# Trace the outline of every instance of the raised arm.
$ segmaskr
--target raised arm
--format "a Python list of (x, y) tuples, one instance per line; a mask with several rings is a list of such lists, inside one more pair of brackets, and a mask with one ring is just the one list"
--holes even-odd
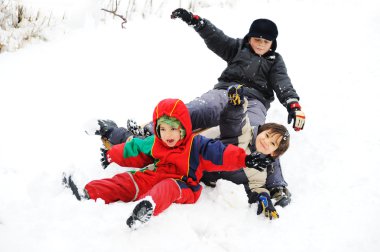
[(234, 39), (226, 35), (219, 29), (208, 20), (200, 17), (184, 9), (180, 8), (173, 11), (171, 17), (173, 19), (179, 18), (190, 26), (192, 26), (204, 40), (208, 48), (211, 50), (223, 59), (228, 62), (235, 56), (239, 49), (240, 43), (240, 39)]

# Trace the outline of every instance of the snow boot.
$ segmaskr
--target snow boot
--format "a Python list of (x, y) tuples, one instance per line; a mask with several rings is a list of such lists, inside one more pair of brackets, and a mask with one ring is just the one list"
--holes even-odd
[(153, 213), (154, 209), (154, 207), (151, 201), (147, 200), (141, 200), (135, 207), (131, 215), (127, 220), (126, 223), (131, 229), (135, 230), (139, 228), (140, 226), (149, 221)]
[(229, 87), (228, 88), (228, 102), (231, 104), (236, 106), (243, 105), (245, 101), (244, 100), (244, 90), (242, 85), (241, 85), (236, 84)]
[(275, 202), (274, 206), (280, 205), (282, 207), (284, 207), (288, 205), (291, 201), (291, 194), (289, 190), (285, 187), (276, 187), (270, 189), (271, 198), (276, 200), (276, 204)]
[(104, 137), (108, 138), (109, 136), (113, 130), (113, 129), (118, 127), (117, 125), (114, 121), (110, 120), (106, 119), (108, 120), (98, 120), (98, 122), (99, 128), (95, 131), (95, 135), (99, 135), (102, 137)]
[(128, 119), (126, 128), (122, 127), (118, 127), (114, 121), (110, 120), (98, 120), (99, 128), (95, 131), (95, 135), (100, 135), (104, 146), (108, 151), (114, 145), (123, 143), (128, 141), (133, 138), (144, 138), (150, 135), (149, 132), (145, 132), (146, 130), (137, 124), (135, 121)]
[(80, 193), (77, 186), (72, 179), (72, 175), (66, 175), (64, 172), (63, 175), (62, 184), (67, 188), (71, 189), (71, 190), (73, 194), (77, 199), (79, 201), (81, 201), (83, 199), (90, 199), (90, 198), (86, 190), (84, 189), (83, 188), (83, 193)]
[(147, 123), (147, 124), (143, 126), (144, 135), (147, 137), (153, 135), (154, 135), (153, 124), (153, 122), (151, 122)]
[[(111, 120), (107, 119), (105, 120), (98, 120), (98, 128), (95, 132), (95, 135), (99, 135), (104, 146), (108, 151), (113, 145), (118, 144), (123, 142), (125, 137), (123, 136), (126, 134), (127, 130), (123, 128), (119, 128), (115, 122)], [(128, 136), (132, 134), (128, 134)]]
[(128, 131), (129, 131), (135, 136), (145, 136), (144, 131), (144, 129), (133, 120), (132, 119), (128, 119), (127, 122), (127, 127), (126, 127)]

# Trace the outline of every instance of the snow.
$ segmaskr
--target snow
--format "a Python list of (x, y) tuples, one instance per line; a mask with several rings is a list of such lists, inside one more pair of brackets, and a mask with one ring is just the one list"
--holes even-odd
[[(24, 4), (58, 15), (66, 14), (66, 22), (52, 31), (48, 42), (34, 41), (16, 52), (0, 54), (1, 123), (0, 164), (0, 251), (258, 251), (376, 251), (380, 244), (378, 219), (380, 192), (378, 187), (380, 163), (378, 157), (380, 139), (377, 126), (380, 116), (378, 107), (380, 52), (380, 10), (378, 1), (339, 0), (331, 1), (297, 0), (231, 1), (199, 8), (196, 13), (210, 20), (231, 37), (243, 37), (254, 19), (264, 17), (274, 20), (279, 26), (278, 50), (283, 56), (295, 87), (301, 97), (300, 103), (307, 117), (305, 129), (301, 132), (291, 131), (291, 147), (282, 159), (283, 173), (293, 195), (292, 202), (287, 208), (278, 208), (280, 219), (270, 221), (256, 214), (256, 205), (249, 208), (243, 188), (226, 181), (219, 181), (215, 189), (205, 188), (199, 201), (193, 205), (174, 205), (137, 231), (128, 230), (125, 222), (135, 204), (119, 202), (107, 205), (100, 200), (79, 202), (61, 184), (62, 172), (73, 173), (74, 178), (81, 187), (93, 179), (109, 177), (124, 170), (114, 164), (104, 171), (99, 163), (101, 143), (97, 137), (84, 135), (84, 131), (96, 118), (111, 119), (124, 126), (129, 117), (142, 123), (150, 120), (154, 106), (163, 98), (180, 98), (187, 102), (212, 88), (225, 66), (224, 62), (208, 50), (198, 35), (183, 23), (169, 18), (173, 5), (168, 4), (157, 14), (144, 19), (135, 14), (124, 30), (120, 28), (121, 20), (106, 15), (99, 10), (108, 1), (40, 0), (23, 0)], [(276, 100), (269, 111), (267, 120), (287, 124), (287, 111)]]

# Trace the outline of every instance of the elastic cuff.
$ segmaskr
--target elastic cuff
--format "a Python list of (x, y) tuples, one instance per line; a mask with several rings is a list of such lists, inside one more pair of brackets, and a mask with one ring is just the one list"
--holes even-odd
[(201, 18), (198, 16), (199, 18), (199, 20), (195, 26), (194, 24), (194, 28), (197, 32), (201, 30), (205, 27), (205, 20)]
[(295, 98), (291, 98), (287, 100), (286, 103), (288, 105), (291, 103), (295, 102), (299, 102), (299, 100)]
[(296, 109), (301, 110), (301, 107), (298, 102), (294, 102), (290, 104), (289, 105), (289, 109), (291, 110)]

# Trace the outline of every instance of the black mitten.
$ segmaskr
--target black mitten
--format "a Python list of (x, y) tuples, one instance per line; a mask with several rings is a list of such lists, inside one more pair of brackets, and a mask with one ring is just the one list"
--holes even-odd
[(246, 156), (245, 161), (247, 167), (250, 168), (254, 168), (260, 171), (264, 171), (264, 170), (272, 167), (274, 162), (273, 158), (268, 155), (265, 155), (258, 152), (254, 152)]
[(109, 151), (103, 148), (99, 149), (101, 150), (101, 159), (100, 159), (102, 167), (104, 168), (102, 169), (106, 169), (110, 163), (108, 160), (107, 155), (107, 151)]

